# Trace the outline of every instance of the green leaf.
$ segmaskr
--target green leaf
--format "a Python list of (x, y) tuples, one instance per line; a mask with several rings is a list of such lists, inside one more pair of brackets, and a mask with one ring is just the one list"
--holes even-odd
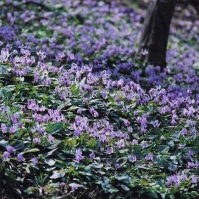
[(93, 147), (95, 146), (97, 142), (96, 139), (93, 138), (89, 141), (88, 146), (92, 148)]
[(44, 162), (50, 166), (52, 166), (57, 162), (55, 160), (51, 159), (45, 159), (45, 161)]
[(152, 192), (150, 192), (149, 195), (154, 198), (159, 198), (157, 194), (158, 193)]
[(116, 179), (120, 181), (125, 180), (129, 178), (128, 176), (115, 176), (115, 180)]
[(80, 174), (88, 176), (92, 176), (92, 174), (91, 173), (81, 172), (80, 170), (79, 174)]
[(27, 118), (20, 120), (24, 123), (32, 123), (33, 121), (33, 120)]
[(168, 144), (171, 148), (175, 147), (175, 143), (173, 141), (169, 141)]
[(121, 184), (122, 189), (126, 191), (127, 191), (131, 190), (125, 185)]
[(36, 148), (32, 148), (34, 149), (30, 149), (24, 152), (24, 154), (27, 153), (34, 153), (40, 151), (40, 149)]
[(164, 173), (162, 174), (156, 174), (152, 175), (152, 178), (164, 178), (168, 175)]
[(75, 146), (77, 142), (76, 143), (76, 139), (72, 139), (68, 142), (74, 147)]
[(4, 75), (8, 74), (8, 72), (6, 68), (2, 65), (0, 67), (0, 75), (3, 74)]
[(24, 142), (22, 141), (14, 141), (10, 143), (13, 147), (14, 146), (15, 149), (20, 150), (24, 148)]
[(166, 195), (166, 193), (160, 193), (161, 197), (164, 199), (165, 199)]
[(168, 168), (169, 165), (167, 160), (162, 157), (158, 156), (157, 156), (156, 160), (157, 162), (157, 166), (159, 166), (161, 168)]
[(57, 148), (54, 149), (45, 154), (45, 157), (47, 157), (53, 154), (57, 149)]
[(74, 183), (70, 183), (69, 186), (74, 186), (80, 188), (85, 188), (85, 186), (80, 184)]
[(146, 170), (150, 170), (150, 168), (149, 168), (144, 165), (136, 165), (136, 167), (142, 169)]
[(55, 170), (54, 172), (53, 170), (53, 175), (49, 177), (51, 178), (49, 179), (55, 179), (64, 177), (66, 173), (66, 170)]
[(199, 196), (199, 193), (196, 191), (191, 191), (189, 194), (189, 195), (194, 196)]
[(101, 181), (96, 181), (95, 184), (100, 184), (100, 185), (104, 182), (100, 180)]
[(73, 111), (78, 109), (80, 107), (75, 106), (71, 106), (67, 111)]
[(129, 149), (121, 149), (123, 150), (119, 150), (119, 153), (123, 154), (128, 152)]
[(74, 84), (70, 86), (70, 89), (72, 93), (76, 95), (79, 94), (79, 84)]
[(119, 190), (115, 188), (112, 188), (108, 189), (109, 194), (110, 193), (114, 193), (119, 192)]
[(61, 130), (63, 126), (63, 124), (61, 123), (55, 123), (57, 124), (52, 124), (47, 126), (46, 131), (51, 134), (53, 134)]
[(98, 168), (98, 169), (103, 167), (103, 164), (95, 163), (91, 164), (90, 166), (94, 168)]
[(11, 99), (13, 95), (11, 91), (9, 91), (11, 90), (4, 87), (0, 89), (0, 96), (4, 97), (5, 103), (7, 104)]
[(147, 186), (148, 184), (146, 181), (142, 180), (140, 180), (140, 184), (144, 186)]
[(70, 167), (68, 170), (69, 174), (70, 173), (75, 171), (74, 167)]
[(160, 152), (163, 153), (168, 153), (168, 152), (170, 148), (168, 145), (160, 145), (157, 147)]
[(38, 191), (38, 187), (30, 187), (26, 189), (27, 193), (32, 194), (32, 193), (36, 193)]
[(55, 140), (52, 145), (47, 148), (50, 149), (57, 150), (58, 145), (63, 141), (57, 140)]
[(4, 140), (0, 140), (0, 145), (4, 147), (6, 147), (8, 145), (8, 141)]
[(59, 153), (56, 155), (62, 160), (66, 160), (66, 157), (63, 155), (65, 154)]

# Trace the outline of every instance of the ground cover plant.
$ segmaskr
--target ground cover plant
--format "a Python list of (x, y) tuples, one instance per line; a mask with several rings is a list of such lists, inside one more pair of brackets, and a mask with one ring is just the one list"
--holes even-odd
[(191, 16), (189, 8), (180, 13), (176, 13), (171, 30), (171, 34), (167, 56), (168, 65), (162, 73), (159, 67), (149, 66), (135, 59), (144, 14), (143, 10), (131, 8), (114, 2), (106, 2), (94, 0), (70, 0), (22, 1), (2, 0), (0, 4), (1, 8), (0, 15), (0, 154), (0, 198), (92, 198), (189, 198), (199, 198), (199, 139), (198, 135), (199, 119), (199, 56), (197, 44), (199, 31), (197, 27), (199, 21)]

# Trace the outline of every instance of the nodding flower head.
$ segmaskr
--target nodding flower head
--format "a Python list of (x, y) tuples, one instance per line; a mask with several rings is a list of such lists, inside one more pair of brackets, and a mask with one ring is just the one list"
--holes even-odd
[(38, 159), (35, 157), (31, 159), (31, 160), (34, 165), (38, 164)]
[(7, 151), (5, 151), (2, 156), (2, 159), (5, 160), (6, 160), (10, 158), (10, 153)]
[(13, 153), (15, 150), (15, 148), (9, 145), (9, 146), (6, 147), (6, 148), (9, 153)]
[(132, 155), (129, 159), (130, 162), (136, 162), (137, 161), (137, 157), (134, 155)]
[(82, 155), (82, 153), (81, 149), (76, 149), (75, 158), (75, 162), (79, 163), (82, 159), (84, 159)]
[(25, 160), (25, 158), (21, 155), (23, 154), (18, 154), (17, 157), (17, 161), (20, 162)]
[(0, 58), (0, 63), (3, 63), (7, 62), (10, 54), (9, 55), (9, 50), (5, 48), (4, 47), (1, 51)]

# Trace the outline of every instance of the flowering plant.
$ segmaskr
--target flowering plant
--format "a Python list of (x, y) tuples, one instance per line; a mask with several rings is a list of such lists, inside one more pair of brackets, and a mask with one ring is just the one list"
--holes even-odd
[[(122, 5), (118, 6), (115, 1), (108, 3), (96, 0), (20, 1), (3, 0), (0, 4), (2, 8), (0, 14), (2, 18), (0, 30), (0, 150), (1, 163), (0, 168), (0, 191), (0, 198), (4, 198), (5, 194), (10, 198), (61, 198), (65, 197), (84, 198), (141, 198), (198, 198), (199, 140), (198, 132), (199, 122), (199, 54), (195, 44), (195, 28), (190, 29), (191, 35), (173, 25), (168, 54), (168, 67), (161, 73), (159, 67), (148, 66), (132, 58), (135, 53), (143, 15), (140, 11)], [(183, 38), (188, 36), (192, 44), (185, 44)], [(185, 24), (184, 29), (189, 25)]]

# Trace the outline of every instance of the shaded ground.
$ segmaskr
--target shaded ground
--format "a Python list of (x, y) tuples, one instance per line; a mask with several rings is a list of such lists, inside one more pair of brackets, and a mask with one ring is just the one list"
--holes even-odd
[[(15, 123), (22, 119), (24, 128), (17, 140), (20, 144), (10, 142), (14, 147), (18, 147), (21, 152), (27, 151), (32, 147), (38, 147), (38, 149), (28, 152), (23, 163), (16, 161), (16, 154), (12, 154), (12, 158), (7, 162), (5, 179), (10, 178), (12, 183), (1, 183), (5, 198), (17, 198), (25, 189), (30, 195), (26, 198), (31, 198), (31, 192), (33, 189), (38, 198), (46, 198), (51, 185), (54, 181), (52, 194), (73, 194), (79, 198), (85, 198), (89, 191), (81, 190), (73, 193), (70, 187), (74, 181), (93, 188), (90, 193), (93, 198), (106, 198), (106, 194), (100, 196), (103, 190), (112, 192), (111, 197), (115, 199), (118, 194), (128, 195), (130, 187), (137, 193), (148, 190), (147, 194), (156, 194), (155, 197), (162, 192), (161, 186), (173, 196), (178, 190), (172, 190), (173, 184), (165, 185), (170, 176), (177, 173), (181, 178), (181, 171), (187, 169), (187, 161), (191, 161), (187, 155), (190, 145), (196, 147), (192, 150), (197, 151), (197, 137), (196, 130), (198, 128), (197, 107), (198, 80), (197, 63), (199, 55), (195, 50), (196, 46), (198, 29), (194, 27), (192, 16), (187, 10), (182, 11), (184, 15), (175, 17), (172, 25), (168, 56), (168, 74), (164, 73), (160, 74), (157, 68), (150, 67), (144, 68), (143, 64), (134, 62), (131, 56), (136, 48), (132, 49), (136, 43), (143, 19), (142, 15), (126, 8), (120, 13), (114, 8), (110, 11), (108, 7), (101, 4), (100, 9), (101, 19), (98, 14), (99, 10), (95, 6), (89, 9), (85, 7), (80, 9), (79, 14), (73, 6), (70, 13), (58, 6), (50, 18), (47, 11), (43, 21), (42, 9), (37, 7), (36, 19), (25, 22), (19, 18), (17, 22), (19, 26), (19, 37), (32, 46), (31, 52), (36, 58), (36, 62), (30, 69), (29, 76), (24, 75), (24, 80), (16, 75), (28, 64), (20, 66), (18, 71), (14, 71), (11, 57), (6, 68), (2, 67), (2, 71), (7, 69), (12, 72), (12, 80), (5, 72), (2, 85), (8, 85), (15, 89), (6, 93), (4, 102), (7, 98), (13, 100), (7, 104), (12, 111), (8, 117), (3, 118), (4, 124), (8, 122), (10, 117), (16, 115)], [(45, 140), (44, 144), (32, 142), (28, 133), (37, 128), (47, 127), (47, 132), (55, 137), (56, 145), (46, 139), (43, 133), (33, 132)], [(197, 190), (196, 183), (191, 183), (192, 175), (199, 175), (193, 168), (187, 173), (188, 178), (184, 180), (180, 189), (184, 192), (184, 187), (192, 191), (193, 189)], [(39, 43), (39, 48), (48, 51), (46, 43), (50, 45), (48, 62), (42, 60), (42, 56), (38, 58), (35, 54), (39, 53), (34, 46)], [(48, 116), (58, 107), (67, 118), (66, 122), (59, 123), (60, 117)], [(100, 73), (90, 73), (90, 68), (84, 67), (83, 63), (92, 63), (92, 60)], [(116, 147), (116, 152), (113, 153), (114, 158), (110, 158), (111, 167), (105, 160), (111, 151), (112, 146)], [(82, 57), (69, 54), (61, 54), (62, 48), (66, 51), (71, 49), (75, 53), (81, 52)], [(84, 160), (77, 162), (79, 157), (75, 153), (80, 146), (83, 151)], [(42, 122), (43, 126), (37, 125), (43, 116), (50, 118), (48, 122)], [(38, 155), (39, 167), (33, 164), (31, 158)], [(187, 128), (192, 133), (182, 136), (181, 128)], [(1, 134), (2, 139), (10, 140), (11, 133)], [(91, 151), (96, 151), (96, 160), (89, 159)], [(68, 173), (61, 178), (58, 172), (61, 168)], [(141, 70), (145, 70), (147, 77), (143, 78), (138, 75)], [(20, 112), (22, 118), (18, 117), (17, 113), (21, 104), (25, 106)], [(110, 67), (112, 75), (109, 79), (109, 71), (99, 71)], [(66, 187), (59, 187), (61, 181), (67, 182)], [(31, 98), (36, 98), (40, 105), (34, 104)], [(183, 149), (186, 139), (190, 140), (188, 146)], [(45, 87), (47, 83), (45, 77), (53, 83)], [(132, 152), (138, 156), (137, 162), (132, 156)], [(14, 195), (15, 185), (22, 190), (15, 190), (18, 194)], [(46, 182), (41, 172), (48, 175)], [(71, 62), (74, 58), (77, 64), (73, 64), (71, 70)], [(80, 132), (74, 132), (75, 128), (82, 128)], [(108, 143), (104, 139), (103, 134), (109, 138)], [(2, 152), (7, 150), (2, 142)], [(154, 160), (147, 157), (154, 153)], [(93, 187), (104, 187), (96, 191)], [(179, 20), (181, 17), (186, 17), (186, 21)], [(44, 108), (38, 109), (42, 104), (46, 111), (42, 112)], [(97, 182), (97, 185), (92, 186), (91, 182)], [(191, 117), (194, 121), (186, 123)], [(135, 138), (139, 144), (132, 143)], [(194, 162), (199, 153), (195, 153)], [(49, 161), (49, 157), (58, 161)], [(22, 177), (15, 181), (17, 175)], [(35, 80), (33, 89), (32, 84), (33, 78)], [(54, 146), (57, 152), (51, 151)], [(85, 11), (89, 15), (82, 16)], [(12, 110), (16, 104), (20, 106)], [(12, 197), (8, 196), (12, 189)], [(26, 7), (20, 6), (26, 12)], [(101, 37), (106, 39), (99, 42)], [(67, 97), (67, 90), (71, 96)], [(69, 25), (63, 22), (63, 18)], [(22, 143), (26, 140), (26, 146)], [(71, 195), (64, 198), (72, 198)], [(194, 62), (195, 68), (190, 60)], [(48, 192), (43, 194), (42, 190)], [(46, 147), (45, 142), (50, 147)], [(14, 172), (10, 172), (10, 167)], [(126, 180), (131, 178), (131, 182)], [(111, 182), (107, 184), (107, 179)], [(133, 194), (128, 198), (133, 198)], [(150, 146), (145, 145), (149, 142)], [(36, 35), (35, 39), (32, 34)]]

